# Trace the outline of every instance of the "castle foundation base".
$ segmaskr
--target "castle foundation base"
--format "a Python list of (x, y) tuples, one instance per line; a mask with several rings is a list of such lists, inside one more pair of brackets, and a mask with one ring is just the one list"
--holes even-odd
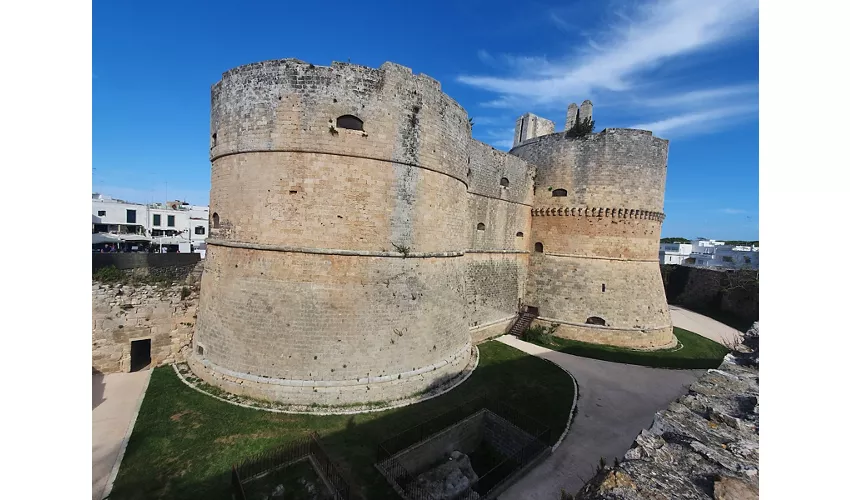
[(428, 398), (447, 392), (465, 380), (477, 364), (477, 358), (472, 345), (468, 345), (453, 357), (434, 366), (406, 373), (372, 379), (329, 381), (303, 381), (275, 379), (247, 375), (243, 378), (233, 373), (228, 373), (195, 355), (189, 357), (187, 363), (196, 376), (207, 383), (232, 394), (258, 400), (297, 406), (322, 407), (359, 406), (393, 407), (405, 402)]
[(537, 325), (547, 328), (554, 325), (558, 326), (553, 335), (560, 338), (596, 344), (640, 350), (657, 350), (674, 348), (677, 344), (677, 340), (674, 334), (672, 324), (668, 327), (641, 330), (637, 329), (620, 329), (612, 327), (592, 325), (583, 325), (544, 319), (536, 319), (531, 326)]

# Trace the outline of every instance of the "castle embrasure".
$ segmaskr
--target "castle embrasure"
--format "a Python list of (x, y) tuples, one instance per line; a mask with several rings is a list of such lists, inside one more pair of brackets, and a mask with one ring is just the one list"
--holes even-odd
[[(513, 149), (507, 154), (473, 139), (466, 111), (441, 91), (439, 81), (389, 62), (376, 69), (337, 62), (326, 68), (287, 58), (230, 69), (212, 88), (210, 229), (191, 367), (205, 381), (235, 393), (290, 403), (331, 405), (394, 401), (457, 384), (475, 361), (473, 343), (506, 332), (521, 309), (536, 308), (541, 323), (560, 325), (555, 335), (587, 341), (640, 348), (663, 348), (675, 342), (657, 260), (669, 142), (642, 130), (610, 129), (582, 138), (569, 138), (550, 121), (528, 113), (517, 120)], [(591, 102), (568, 107), (567, 125), (593, 115)]]

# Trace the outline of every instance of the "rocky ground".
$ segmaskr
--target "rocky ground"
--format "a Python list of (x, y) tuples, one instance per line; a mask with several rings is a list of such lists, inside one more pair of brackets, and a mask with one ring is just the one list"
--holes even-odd
[(726, 357), (718, 369), (712, 370), (692, 384), (688, 393), (657, 414), (651, 427), (642, 431), (624, 457), (624, 462), (602, 468), (576, 495), (576, 500), (640, 500), (683, 499), (749, 500), (758, 498), (759, 422), (758, 322), (744, 335), (742, 344)]

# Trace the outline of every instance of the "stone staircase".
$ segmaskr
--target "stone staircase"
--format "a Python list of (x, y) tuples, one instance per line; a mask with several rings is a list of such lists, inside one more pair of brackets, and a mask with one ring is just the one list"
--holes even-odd
[(520, 313), (520, 314), (516, 321), (511, 328), (508, 333), (509, 335), (513, 335), (518, 338), (522, 338), (522, 336), (526, 330), (537, 316), (534, 312), (525, 311)]

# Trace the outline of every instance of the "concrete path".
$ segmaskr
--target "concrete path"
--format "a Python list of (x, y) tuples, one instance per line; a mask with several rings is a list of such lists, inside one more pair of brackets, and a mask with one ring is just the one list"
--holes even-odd
[(558, 500), (562, 488), (568, 493), (575, 494), (594, 473), (601, 457), (605, 457), (607, 463), (612, 464), (615, 457), (621, 459), (641, 430), (650, 426), (656, 412), (667, 407), (675, 399), (687, 392), (687, 387), (703, 374), (706, 370), (669, 370), (614, 363), (575, 356), (551, 350), (505, 335), (496, 340), (528, 353), (554, 362), (571, 372), (579, 386), (578, 409), (567, 437), (552, 455), (499, 496), (499, 500)]
[(118, 463), (125, 447), (131, 431), (130, 424), (134, 421), (151, 374), (150, 369), (133, 373), (93, 374), (92, 399), (92, 449), (93, 453), (92, 462), (92, 500), (102, 500), (113, 469)]
[(740, 338), (742, 333), (735, 329), (708, 317), (702, 315), (679, 306), (670, 305), (669, 307), (673, 325), (693, 332), (722, 344), (730, 341), (736, 337)]

